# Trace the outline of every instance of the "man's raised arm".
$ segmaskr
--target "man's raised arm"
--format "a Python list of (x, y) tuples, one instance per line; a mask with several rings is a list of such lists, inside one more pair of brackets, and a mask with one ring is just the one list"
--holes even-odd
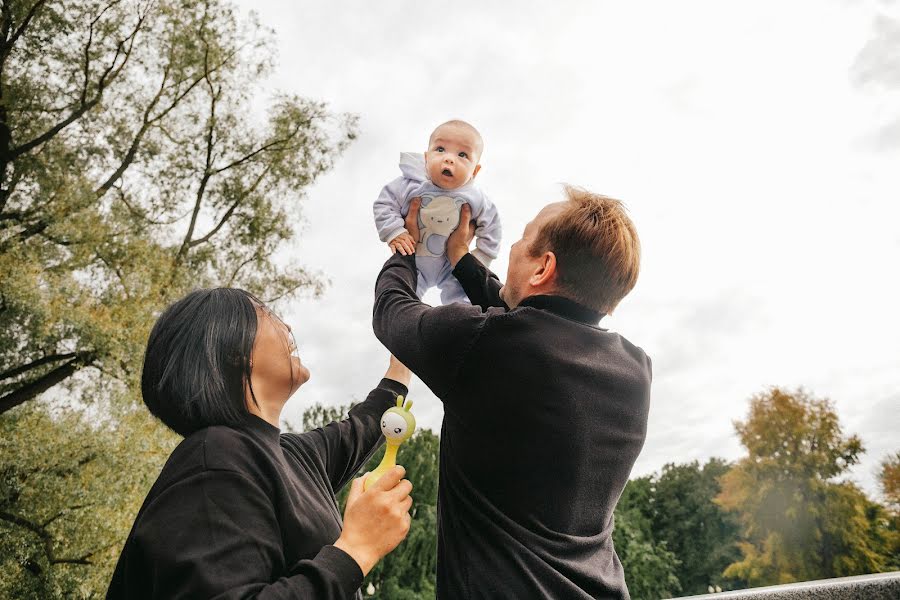
[(469, 253), (469, 248), (474, 235), (475, 228), (471, 220), (471, 210), (468, 204), (464, 204), (461, 208), (459, 225), (449, 237), (447, 243), (447, 257), (454, 269), (452, 273), (459, 282), (473, 305), (479, 306), (484, 310), (493, 307), (509, 308), (501, 298), (499, 292), (502, 285), (497, 276), (492, 272), (473, 255)]
[(376, 336), (394, 356), (412, 370), (438, 397), (445, 397), (456, 381), (466, 353), (480, 335), (486, 316), (479, 308), (464, 304), (431, 307), (421, 302), (416, 295), (417, 270), (414, 256), (403, 256), (398, 253), (388, 259), (377, 279), (373, 315), (373, 328)]

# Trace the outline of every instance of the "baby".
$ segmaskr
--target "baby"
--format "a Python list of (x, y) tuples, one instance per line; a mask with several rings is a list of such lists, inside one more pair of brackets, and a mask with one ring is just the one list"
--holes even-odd
[[(483, 143), (480, 133), (471, 125), (461, 120), (452, 120), (441, 125), (432, 132), (426, 153), (401, 153), (399, 165), (402, 175), (385, 186), (374, 203), (374, 217), (380, 239), (388, 244), (393, 252), (408, 254), (415, 252), (418, 273), (417, 294), (420, 299), (430, 287), (439, 287), (443, 304), (469, 301), (461, 286), (452, 274), (452, 268), (446, 256), (446, 241), (459, 223), (461, 204), (468, 204), (475, 224), (476, 248), (472, 254), (487, 266), (498, 254), (501, 235), (501, 225), (497, 210), (485, 194), (471, 183), (479, 172)], [(421, 198), (419, 217), (420, 240), (417, 244), (403, 224), (411, 202), (416, 197)]]

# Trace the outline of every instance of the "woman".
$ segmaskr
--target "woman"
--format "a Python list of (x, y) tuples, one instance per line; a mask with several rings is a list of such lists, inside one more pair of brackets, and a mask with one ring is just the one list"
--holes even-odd
[(381, 413), (396, 403), (397, 394), (406, 394), (411, 372), (392, 357), (385, 377), (363, 402), (352, 409), (347, 420), (302, 434), (281, 433), (278, 428), (280, 413), (290, 397), (311, 375), (296, 355), (291, 330), (249, 293), (234, 288), (196, 290), (164, 310), (150, 334), (141, 377), (144, 403), (164, 424), (185, 437), (171, 455), (140, 510), (120, 556), (107, 598), (362, 598), (358, 588), (367, 572), (408, 534), (411, 483), (403, 479), (403, 467), (396, 467), (364, 493), (362, 477), (353, 481), (342, 523), (335, 496), (383, 442), (379, 425)]

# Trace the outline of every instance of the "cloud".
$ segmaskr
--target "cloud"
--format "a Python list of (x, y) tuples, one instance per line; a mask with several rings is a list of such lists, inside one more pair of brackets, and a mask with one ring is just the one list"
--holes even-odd
[(880, 14), (875, 19), (872, 26), (872, 36), (860, 51), (851, 68), (851, 81), (856, 85), (862, 87), (868, 86), (891, 90), (900, 89), (900, 20)]
[[(635, 473), (650, 472), (667, 462), (741, 455), (731, 422), (745, 415), (748, 397), (771, 384), (805, 387), (836, 400), (842, 421), (872, 448), (890, 445), (878, 416), (897, 411), (900, 284), (890, 275), (900, 261), (896, 168), (890, 157), (876, 156), (870, 149), (897, 150), (896, 94), (900, 89), (898, 19), (876, 14), (870, 4), (783, 3), (778, 6), (750, 5), (738, 13), (714, 1), (687, 11), (681, 4), (659, 2), (648, 20), (646, 7), (622, 3), (520, 3), (517, 7), (464, 0), (449, 13), (430, 3), (355, 3), (346, 11), (325, 2), (240, 2), (260, 10), (262, 23), (276, 27), (281, 62), (272, 85), (360, 115), (360, 135), (331, 170), (310, 188), (302, 206), (307, 225), (289, 257), (327, 274), (333, 283), (319, 300), (299, 300), (278, 308), (293, 328), (312, 378), (289, 403), (285, 415), (294, 421), (309, 403), (344, 404), (363, 397), (387, 369), (387, 354), (371, 331), (372, 287), (388, 251), (375, 234), (370, 207), (381, 186), (397, 175), (398, 152), (422, 148), (432, 127), (451, 116), (469, 119), (483, 131), (487, 145), (480, 183), (501, 210), (505, 237), (495, 271), (503, 277), (508, 246), (543, 204), (560, 196), (556, 182), (568, 181), (624, 199), (641, 233), (644, 255), (640, 284), (606, 322), (652, 355), (655, 373), (648, 439)], [(411, 394), (420, 426), (439, 430), (443, 405), (417, 380)], [(860, 469), (871, 470), (879, 457), (869, 454)], [(870, 133), (867, 148), (854, 143)]]

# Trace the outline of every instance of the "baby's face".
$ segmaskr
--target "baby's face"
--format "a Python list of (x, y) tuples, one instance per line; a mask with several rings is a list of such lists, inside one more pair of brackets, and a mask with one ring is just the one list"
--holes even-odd
[(429, 178), (434, 184), (443, 189), (451, 190), (461, 187), (470, 181), (480, 169), (480, 163), (481, 143), (476, 133), (467, 128), (450, 125), (446, 125), (437, 129), (432, 136), (429, 145), (429, 149), (425, 153), (426, 170)]

